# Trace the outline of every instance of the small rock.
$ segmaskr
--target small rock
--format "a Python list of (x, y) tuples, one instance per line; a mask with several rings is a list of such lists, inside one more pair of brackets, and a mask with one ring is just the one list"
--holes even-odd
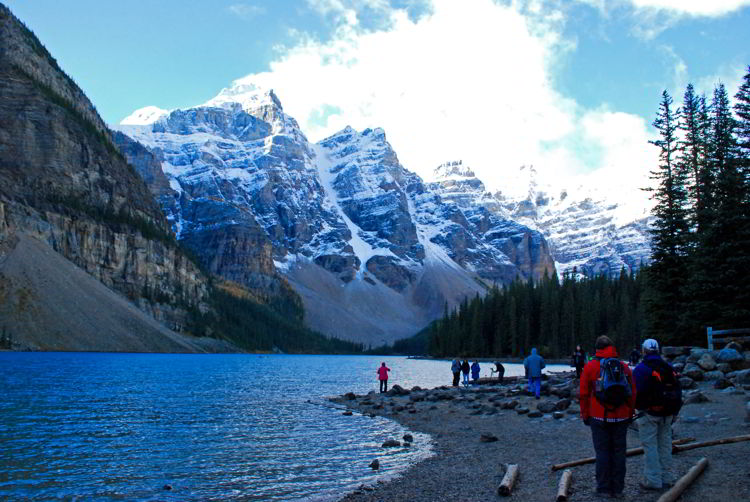
[(551, 412), (556, 410), (556, 403), (549, 401), (542, 401), (538, 403), (537, 403), (536, 407), (540, 412), (545, 413), (551, 413)]
[(572, 415), (579, 415), (580, 413), (580, 409), (569, 408), (567, 411), (567, 414)]
[(680, 386), (681, 384), (682, 389), (687, 390), (695, 388), (697, 384), (695, 382), (692, 378), (685, 376), (683, 376), (679, 378)]
[(564, 417), (564, 413), (559, 411), (555, 411), (553, 414), (553, 417), (556, 419), (561, 419)]
[(691, 363), (687, 363), (682, 373), (685, 376), (687, 376), (696, 381), (700, 381), (703, 380), (703, 372), (698, 365)]
[(403, 437), (404, 441), (411, 443), (409, 442), (413, 442), (413, 437), (412, 435), (407, 433), (406, 435), (405, 433)]
[(384, 448), (393, 447), (400, 447), (401, 443), (398, 441), (393, 439), (389, 439), (384, 442), (384, 443), (380, 446)]
[(700, 368), (706, 371), (713, 371), (716, 367), (716, 362), (712, 356), (708, 353), (704, 353), (700, 358), (697, 363)]
[(516, 407), (516, 412), (520, 415), (529, 413), (529, 408), (523, 407), (518, 407), (517, 409)]
[(684, 398), (684, 405), (699, 403), (708, 402), (709, 400), (702, 392), (698, 391), (692, 391), (694, 392), (687, 393)]
[(721, 377), (723, 378), (718, 378), (714, 383), (714, 388), (720, 390), (725, 389), (732, 386), (731, 382), (725, 378)]
[(680, 421), (687, 424), (698, 423), (699, 423), (700, 419), (698, 417), (690, 416), (680, 417)]
[(408, 413), (413, 414), (417, 413), (417, 410), (414, 408), (410, 408), (408, 411)]
[(566, 398), (560, 400), (555, 403), (555, 406), (557, 410), (565, 410), (569, 408), (571, 404), (571, 400)]
[(514, 409), (519, 406), (519, 402), (516, 400), (513, 400), (502, 403), (501, 408), (504, 409)]
[(344, 394), (343, 397), (348, 400), (353, 400), (357, 397), (355, 393), (351, 392), (348, 392)]
[(675, 372), (676, 371), (677, 373), (681, 373), (683, 370), (685, 366), (685, 363), (673, 363), (672, 366)]
[(723, 379), (725, 374), (720, 371), (716, 370), (712, 371), (706, 371), (704, 374), (704, 379), (709, 381)]
[(171, 491), (173, 489), (172, 485), (168, 484), (165, 484), (163, 487), (163, 489), (167, 491)]
[(497, 437), (491, 434), (481, 434), (480, 438), (480, 442), (494, 442), (499, 441)]
[(543, 416), (543, 414), (541, 411), (537, 410), (533, 411), (530, 411), (527, 416), (530, 418), (538, 418)]
[(727, 363), (718, 363), (716, 369), (721, 372), (725, 374), (731, 372), (733, 368), (732, 368), (731, 364)]
[(352, 411), (348, 410), (342, 413), (342, 415), (347, 416), (351, 416), (353, 415)]
[(378, 459), (374, 459), (369, 465), (373, 470), (378, 470), (380, 466), (379, 460)]

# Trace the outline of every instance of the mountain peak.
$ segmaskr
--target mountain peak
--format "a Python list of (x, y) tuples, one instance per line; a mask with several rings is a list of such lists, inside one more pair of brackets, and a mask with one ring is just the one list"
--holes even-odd
[(444, 163), (438, 166), (433, 172), (433, 176), (436, 181), (441, 181), (449, 179), (457, 179), (476, 178), (475, 173), (467, 166), (463, 164), (462, 160), (458, 160)]
[(154, 123), (161, 117), (168, 114), (170, 111), (153, 106), (146, 106), (135, 111), (121, 121), (119, 125), (148, 125)]
[(229, 87), (222, 89), (218, 95), (200, 106), (211, 107), (227, 107), (237, 103), (246, 111), (251, 111), (263, 106), (270, 105), (281, 110), (283, 109), (280, 101), (272, 89), (264, 89), (252, 83), (244, 83), (240, 81), (236, 81)]

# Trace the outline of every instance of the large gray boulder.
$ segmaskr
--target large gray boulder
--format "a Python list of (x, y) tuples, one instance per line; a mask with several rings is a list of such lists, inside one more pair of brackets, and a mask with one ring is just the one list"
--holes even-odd
[(713, 371), (716, 367), (716, 362), (712, 356), (708, 353), (704, 353), (700, 358), (697, 363), (700, 368), (706, 371)]
[(704, 373), (704, 379), (708, 381), (710, 381), (724, 379), (724, 375), (725, 374), (720, 371), (716, 370), (712, 371), (708, 371)]
[(682, 376), (679, 380), (681, 387), (685, 390), (692, 389), (696, 387), (696, 385), (695, 381), (691, 378), (686, 376)]
[(703, 372), (700, 367), (692, 363), (688, 363), (685, 367), (682, 373), (683, 375), (688, 377), (696, 381), (700, 381), (703, 380)]
[(690, 355), (689, 355), (687, 360), (688, 362), (692, 362), (694, 363), (698, 361), (702, 355), (710, 352), (706, 349), (705, 349), (697, 347), (693, 347), (690, 351)]
[(733, 377), (735, 380), (736, 384), (741, 385), (745, 385), (750, 384), (750, 369), (745, 370), (741, 370), (734, 373)]
[(722, 363), (730, 363), (743, 361), (744, 359), (743, 355), (740, 352), (733, 348), (723, 348), (719, 353), (716, 359), (717, 362)]

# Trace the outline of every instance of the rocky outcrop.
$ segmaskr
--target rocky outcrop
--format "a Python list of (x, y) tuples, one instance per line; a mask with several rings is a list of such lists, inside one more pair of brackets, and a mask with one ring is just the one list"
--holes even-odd
[[(208, 297), (207, 279), (181, 251), (161, 210), (143, 180), (114, 145), (111, 134), (88, 99), (69, 77), (62, 72), (38, 39), (15, 18), (6, 7), (0, 5), (0, 209), (0, 249), (0, 260), (12, 253), (20, 239), (28, 237), (44, 242), (55, 252), (89, 274), (105, 286), (123, 295), (171, 329), (188, 329), (188, 309), (205, 310)], [(154, 172), (155, 184), (165, 181)]]

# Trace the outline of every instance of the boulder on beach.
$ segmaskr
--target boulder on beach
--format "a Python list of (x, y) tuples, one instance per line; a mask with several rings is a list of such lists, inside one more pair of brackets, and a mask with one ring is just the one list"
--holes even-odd
[(403, 438), (405, 442), (413, 442), (413, 436), (410, 434), (408, 433), (403, 435)]
[(565, 410), (570, 407), (570, 406), (572, 402), (570, 399), (566, 398), (560, 400), (555, 403), (555, 406), (557, 410)]
[(545, 413), (550, 413), (556, 410), (557, 409), (556, 404), (555, 402), (549, 401), (542, 401), (538, 403), (537, 403), (536, 407), (540, 412)]
[(536, 411), (531, 411), (526, 415), (530, 418), (538, 418), (543, 416), (543, 414), (541, 411), (535, 410)]
[(519, 404), (520, 403), (516, 400), (509, 400), (511, 401), (506, 401), (502, 403), (501, 408), (504, 409), (515, 409)]
[(381, 447), (385, 448), (394, 447), (400, 447), (401, 445), (402, 444), (398, 441), (393, 439), (389, 439), (382, 443)]
[(373, 470), (378, 470), (380, 466), (379, 460), (378, 459), (374, 459), (369, 465)]
[(564, 413), (560, 411), (555, 411), (553, 414), (554, 419), (561, 419), (564, 417)]
[(497, 437), (491, 434), (481, 434), (480, 438), (480, 442), (494, 442), (499, 441)]
[(703, 380), (703, 372), (698, 365), (692, 363), (688, 363), (683, 370), (682, 374), (696, 381), (700, 381)]
[(706, 371), (703, 376), (705, 380), (713, 381), (714, 380), (723, 379), (725, 374), (720, 371), (716, 370), (713, 371)]
[(705, 402), (709, 402), (709, 400), (702, 392), (698, 391), (694, 391), (686, 394), (684, 398), (684, 403), (685, 405), (701, 403)]
[(680, 386), (681, 384), (682, 389), (687, 390), (695, 388), (697, 385), (693, 379), (687, 376), (683, 376), (679, 378)]
[(715, 381), (713, 386), (716, 389), (722, 390), (732, 386), (731, 382), (727, 379), (723, 377), (716, 380)]
[(725, 347), (717, 354), (716, 361), (720, 363), (729, 363), (744, 361), (744, 357), (737, 349)]
[(405, 389), (397, 384), (394, 384), (391, 389), (385, 393), (389, 396), (399, 396), (411, 394), (409, 390)]
[(713, 371), (716, 367), (716, 362), (712, 356), (708, 353), (704, 353), (697, 362), (698, 366), (705, 371)]
[(523, 407), (518, 407), (517, 409), (516, 407), (516, 411), (519, 415), (522, 414), (526, 414), (530, 412), (529, 408)]
[(344, 399), (349, 400), (353, 400), (357, 397), (355, 393), (351, 392), (348, 392), (343, 395)]

